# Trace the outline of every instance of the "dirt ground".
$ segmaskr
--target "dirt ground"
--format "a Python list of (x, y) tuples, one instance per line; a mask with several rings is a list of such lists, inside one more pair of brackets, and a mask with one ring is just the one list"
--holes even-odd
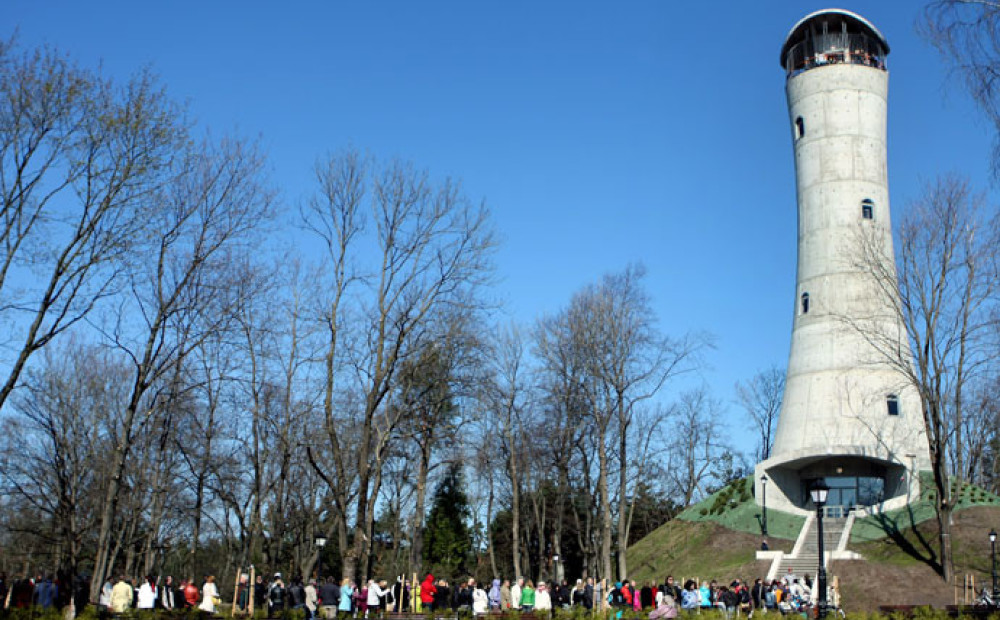
[[(990, 572), (990, 545), (987, 533), (992, 529), (1000, 529), (1000, 508), (984, 507), (968, 509), (955, 514), (952, 535), (955, 575), (951, 585), (941, 578), (932, 564), (937, 561), (936, 553), (938, 546), (936, 521), (926, 522), (917, 527), (922, 541), (912, 532), (906, 533), (906, 542), (901, 545), (890, 539), (850, 547), (866, 556), (871, 561), (843, 561), (831, 562), (828, 574), (839, 576), (843, 607), (849, 611), (874, 611), (881, 605), (928, 605), (936, 607), (965, 603), (962, 585), (967, 575), (974, 577), (977, 589), (988, 583)], [(921, 557), (916, 558), (902, 550), (907, 545)]]

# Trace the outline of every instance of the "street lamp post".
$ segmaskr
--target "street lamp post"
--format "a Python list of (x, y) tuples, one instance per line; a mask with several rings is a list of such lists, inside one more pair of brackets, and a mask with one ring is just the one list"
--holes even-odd
[(318, 559), (317, 578), (317, 582), (321, 581), (322, 574), (323, 550), (327, 542), (327, 538), (321, 535), (317, 535), (314, 539), (315, 544), (318, 549)]
[(991, 529), (989, 533), (989, 537), (991, 544), (992, 568), (992, 595), (995, 602), (998, 593), (997, 588), (997, 583), (998, 577), (997, 572), (996, 545), (997, 533), (995, 529)]
[(817, 587), (819, 591), (817, 606), (819, 618), (825, 618), (827, 610), (827, 575), (825, 565), (825, 560), (823, 526), (823, 508), (828, 498), (829, 487), (820, 479), (813, 484), (810, 490), (810, 494), (817, 511), (818, 539), (818, 553), (819, 557), (817, 579)]
[(766, 538), (768, 535), (767, 518), (766, 495), (766, 491), (768, 480), (767, 474), (762, 474), (761, 478), (762, 490), (762, 535)]

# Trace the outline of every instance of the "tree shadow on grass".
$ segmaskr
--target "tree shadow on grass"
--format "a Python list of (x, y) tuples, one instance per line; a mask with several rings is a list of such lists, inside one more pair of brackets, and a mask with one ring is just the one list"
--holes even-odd
[[(907, 505), (905, 509), (891, 513), (879, 513), (874, 516), (875, 521), (891, 540), (907, 555), (928, 565), (940, 575), (942, 571), (942, 566), (937, 557), (937, 553), (928, 540), (916, 526), (912, 505)], [(919, 546), (915, 545), (905, 534), (905, 530), (911, 531)]]

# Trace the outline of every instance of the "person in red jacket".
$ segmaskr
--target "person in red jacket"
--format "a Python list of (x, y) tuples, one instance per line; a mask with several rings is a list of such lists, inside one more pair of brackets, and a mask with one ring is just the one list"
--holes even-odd
[(427, 574), (420, 586), (420, 599), (422, 604), (422, 608), (426, 611), (432, 609), (434, 600), (434, 595), (437, 591), (432, 574)]
[(199, 589), (195, 584), (193, 578), (187, 580), (186, 584), (183, 589), (186, 607), (191, 608), (197, 607), (199, 603)]

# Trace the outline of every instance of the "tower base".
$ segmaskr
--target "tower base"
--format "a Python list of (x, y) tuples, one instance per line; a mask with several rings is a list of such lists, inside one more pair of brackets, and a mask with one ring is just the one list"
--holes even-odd
[[(920, 489), (916, 466), (916, 455), (907, 455), (909, 462), (905, 463), (890, 456), (870, 454), (861, 446), (830, 446), (821, 452), (810, 448), (773, 457), (758, 464), (755, 469), (755, 496), (759, 505), (794, 514), (806, 514), (816, 511), (808, 492), (814, 481), (822, 479), (830, 488), (827, 504), (827, 512), (871, 511), (880, 512), (901, 508), (920, 497)], [(767, 476), (766, 490), (761, 478)]]

